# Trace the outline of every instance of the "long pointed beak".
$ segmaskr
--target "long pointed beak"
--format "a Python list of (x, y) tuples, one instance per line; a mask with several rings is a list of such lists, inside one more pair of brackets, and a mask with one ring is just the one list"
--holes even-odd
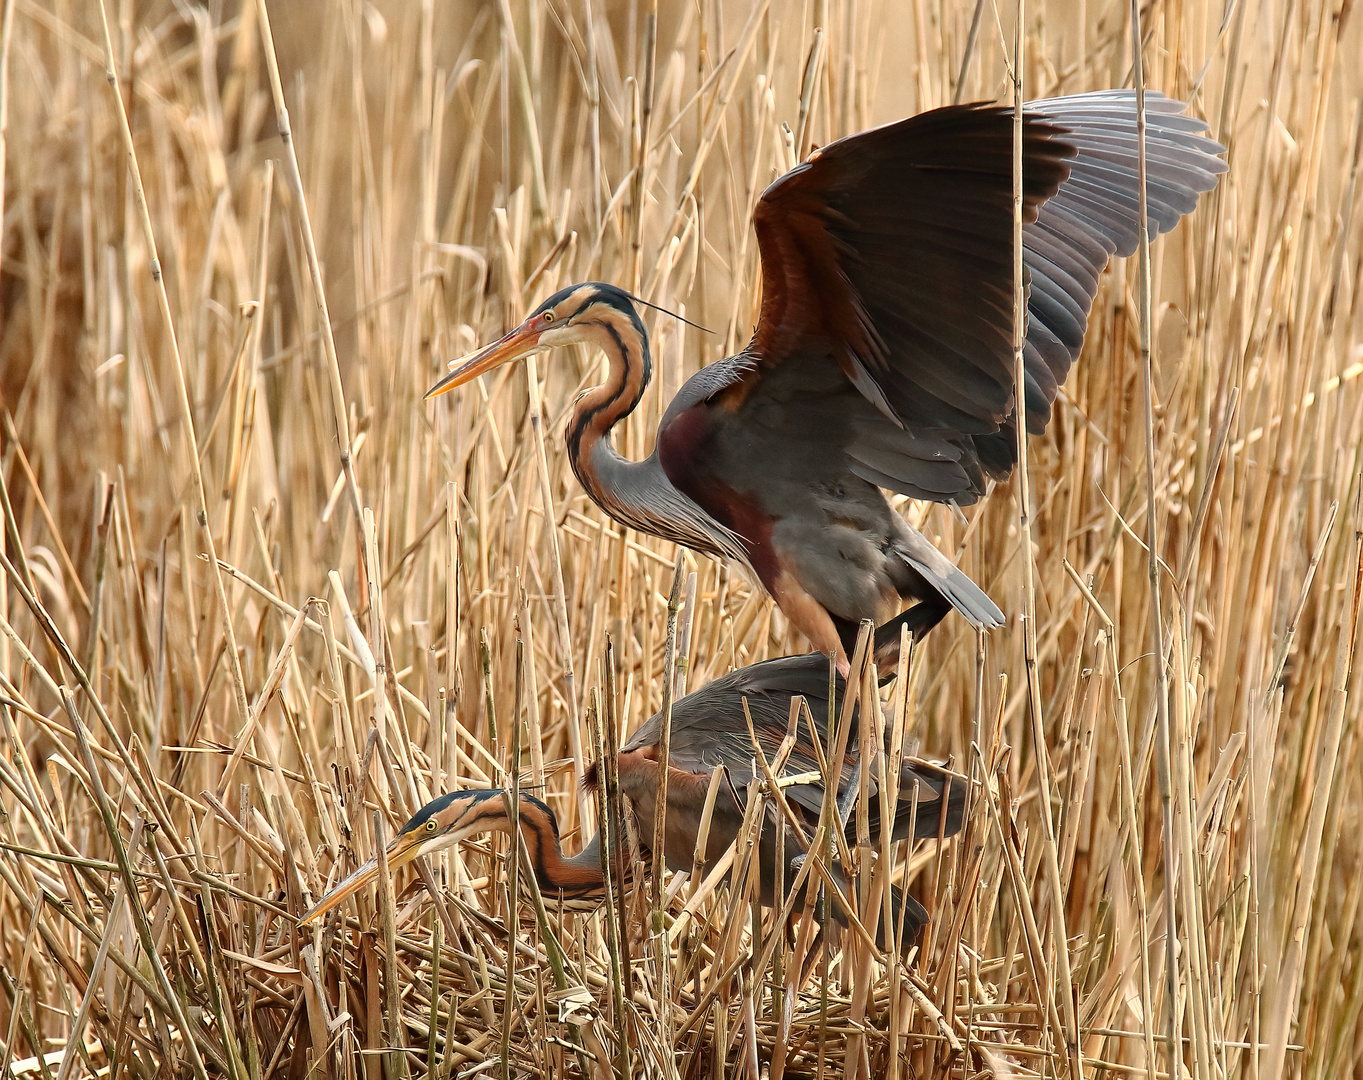
[(539, 340), (544, 328), (540, 326), (532, 327), (529, 319), (501, 339), (454, 363), (453, 370), (428, 390), (424, 397), (430, 399), (466, 383), (479, 376), (502, 365), (520, 359), (539, 347)]
[[(315, 922), (346, 899), (377, 878), (379, 874), (378, 860), (376, 856), (369, 859), (327, 893), (308, 911), (299, 920), (300, 926)], [(391, 840), (387, 847), (387, 861), (390, 872), (414, 860), (421, 853), (423, 837), (415, 833), (407, 834), (400, 833)]]

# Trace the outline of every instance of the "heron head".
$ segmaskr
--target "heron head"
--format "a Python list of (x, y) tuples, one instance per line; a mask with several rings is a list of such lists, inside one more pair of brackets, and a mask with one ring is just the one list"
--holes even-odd
[[(499, 789), (450, 792), (425, 805), (404, 825), (386, 846), (386, 861), (390, 872), (411, 862), (419, 856), (454, 844), (471, 833), (493, 827), (507, 818)], [(379, 876), (379, 861), (376, 855), (364, 863), (327, 893), (299, 919), (300, 926), (312, 923)]]
[(427, 399), (440, 395), (504, 364), (518, 360), (533, 352), (564, 345), (597, 341), (602, 334), (620, 336), (625, 332), (644, 333), (631, 294), (615, 286), (600, 282), (588, 282), (567, 287), (547, 298), (517, 327), (500, 339), (465, 357), (451, 362), (452, 370), (425, 393)]

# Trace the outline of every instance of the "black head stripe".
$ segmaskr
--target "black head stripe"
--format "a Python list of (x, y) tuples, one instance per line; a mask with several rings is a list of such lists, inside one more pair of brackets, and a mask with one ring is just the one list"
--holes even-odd
[(424, 827), (429, 819), (441, 813), (457, 802), (480, 803), (487, 798), (500, 794), (500, 789), (470, 789), (449, 793), (439, 796), (419, 809), (401, 829), (399, 835), (410, 833)]
[[(467, 789), (439, 796), (418, 810), (400, 831), (399, 836), (421, 830), (431, 818), (442, 813), (456, 803), (466, 803), (472, 809), (495, 797), (498, 801), (497, 810), (501, 808), (502, 788)], [(556, 839), (559, 835), (556, 816), (549, 806), (534, 796), (523, 792), (521, 798), (546, 814)]]
[(598, 304), (611, 308), (627, 316), (634, 324), (636, 329), (643, 335), (644, 329), (635, 306), (635, 297), (613, 284), (592, 281), (571, 285), (560, 290), (543, 301), (531, 315), (537, 315), (552, 309), (572, 297), (577, 296), (577, 302), (570, 311), (563, 313), (562, 318), (566, 320), (576, 317), (590, 306)]
[(554, 836), (556, 840), (559, 838), (559, 830), (555, 813), (548, 805), (538, 798), (522, 791), (522, 799), (530, 803), (538, 809), (542, 810), (548, 819)]
[[(544, 300), (534, 311), (531, 315), (536, 315), (556, 307), (570, 296), (579, 290), (584, 288), (584, 284), (574, 284), (559, 290)], [(597, 283), (586, 283), (587, 287)], [(587, 301), (590, 302), (590, 297), (586, 297)]]

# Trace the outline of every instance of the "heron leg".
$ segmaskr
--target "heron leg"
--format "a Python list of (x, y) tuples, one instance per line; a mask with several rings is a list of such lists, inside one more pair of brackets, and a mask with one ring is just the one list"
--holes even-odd
[(898, 662), (902, 629), (907, 628), (914, 641), (921, 642), (926, 636), (952, 609), (952, 605), (943, 597), (933, 596), (919, 602), (877, 628), (874, 635), (873, 645), (876, 662), (882, 672), (891, 671)]
[(783, 567), (769, 589), (780, 607), (795, 628), (802, 632), (816, 650), (836, 659), (838, 673), (846, 678), (849, 672), (848, 650), (844, 647), (837, 623), (827, 609), (807, 591), (793, 573)]
[[(921, 641), (952, 609), (952, 605), (943, 597), (935, 595), (920, 601), (875, 629), (872, 641), (873, 655), (883, 682), (892, 677), (898, 664), (902, 629), (907, 628), (914, 641)], [(845, 657), (855, 651), (858, 626), (847, 620), (835, 620)]]
[(800, 971), (797, 985), (800, 989), (804, 988), (812, 977), (821, 954), (821, 950), (827, 946), (823, 927), (819, 923), (816, 916), (807, 921), (814, 925), (813, 935), (808, 944), (807, 949), (800, 960)]

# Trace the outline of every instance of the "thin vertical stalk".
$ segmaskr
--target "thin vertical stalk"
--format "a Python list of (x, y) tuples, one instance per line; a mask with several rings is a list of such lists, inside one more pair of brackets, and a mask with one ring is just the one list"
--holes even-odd
[(1142, 38), (1139, 0), (1132, 0), (1130, 10), (1132, 45), (1132, 68), (1136, 99), (1139, 228), (1138, 235), (1138, 331), (1142, 370), (1143, 416), (1145, 444), (1146, 524), (1147, 569), (1150, 593), (1150, 629), (1154, 668), (1154, 694), (1156, 709), (1156, 772), (1162, 815), (1163, 886), (1166, 927), (1165, 949), (1167, 1009), (1166, 1049), (1169, 1069), (1175, 1069), (1181, 1050), (1177, 932), (1175, 869), (1176, 862), (1172, 792), (1171, 739), (1159, 556), (1158, 512), (1156, 490), (1151, 317), (1151, 276), (1146, 183), (1146, 127)]
[(1064, 911), (1065, 894), (1061, 885), (1054, 824), (1052, 816), (1049, 752), (1046, 744), (1039, 677), (1032, 528), (1027, 452), (1025, 343), (1027, 331), (1027, 299), (1023, 260), (1023, 138), (1022, 33), (1026, 0), (1017, 0), (1012, 72), (1013, 98), (1013, 185), (1014, 423), (1016, 434), (1020, 545), (1023, 576), (1023, 633), (1030, 722), (1038, 788), (1037, 812), (1042, 826), (1042, 856), (1050, 895), (1049, 906), (1055, 950), (1055, 978), (1061, 1003), (1060, 1014), (1064, 1019), (1064, 1029), (1057, 1033), (1066, 1047), (1072, 1077), (1081, 1080), (1084, 1073)]
[[(0, 19), (0, 222), (5, 221), (6, 165), (6, 153), (8, 122), (9, 88), (9, 60), (13, 34), (14, 16), (18, 6), (18, 0), (6, 0), (3, 15)], [(0, 267), (3, 267), (3, 245), (0, 243)]]
[[(428, 1076), (434, 1077), (437, 1067), (437, 1038), (439, 1014), (441, 969), (442, 963), (442, 938), (443, 924), (440, 914), (437, 912), (432, 915), (431, 926), (430, 1010), (428, 1020), (427, 1065)], [(455, 1007), (452, 1001), (451, 1010)]]
[(1301, 853), (1286, 939), (1287, 945), (1280, 969), (1277, 1000), (1267, 1023), (1267, 1051), (1262, 1064), (1262, 1075), (1269, 1080), (1278, 1080), (1284, 1073), (1288, 1037), (1296, 1008), (1305, 957), (1304, 940), (1316, 894), (1317, 877), (1324, 831), (1339, 762), (1363, 593), (1363, 476), (1359, 476), (1355, 507), (1352, 557), (1344, 567), (1349, 573), (1343, 623), (1339, 628), (1333, 675), (1329, 690), (1329, 707), (1326, 723), (1317, 742), (1315, 760), (1317, 783), (1312, 793), (1305, 833), (1300, 842)]
[(105, 0), (101, 0), (100, 6), (105, 48), (106, 76), (114, 99), (140, 222), (143, 231), (148, 260), (175, 374), (177, 397), (197, 503), (196, 518), (208, 551), (217, 604), (220, 609), (229, 671), (232, 679), (238, 718), (243, 727), (248, 723), (249, 705), (230, 605), (210, 523), (209, 509), (200, 461), (200, 450), (177, 336), (138, 160), (134, 141), (115, 64), (113, 43)]
[[(677, 624), (682, 602), (682, 591), (685, 554), (680, 548), (675, 557), (673, 579), (667, 609), (667, 625), (664, 661), (663, 698), (660, 714), (662, 722), (657, 754), (657, 782), (653, 834), (651, 838), (652, 916), (657, 985), (655, 991), (662, 1002), (669, 1001), (670, 947), (664, 912), (666, 903), (664, 881), (671, 737), (672, 711), (676, 673)], [(665, 1054), (670, 1054), (672, 1043), (672, 1024), (669, 1020), (663, 1024), (661, 1032)], [(670, 1016), (670, 1010), (665, 1009), (663, 1015)]]
[[(123, 921), (127, 884), (120, 878), (105, 920), (105, 927), (89, 972), (89, 978), (81, 998), (81, 1004), (70, 1024), (70, 1030), (55, 1080), (68, 1080), (72, 1069), (79, 1059), (78, 1050), (83, 1048), (89, 1017), (97, 997), (97, 986), (103, 975), (110, 950), (118, 936)], [(139, 845), (144, 822), (139, 818), (135, 824), (129, 845), (135, 851)], [(35, 924), (38, 916), (39, 906), (35, 904), (34, 917)]]
[(546, 222), (548, 217), (548, 198), (546, 193), (543, 158), (538, 119), (529, 74), (515, 29), (514, 20), (508, 0), (500, 0), (499, 7), (505, 39), (514, 69), (503, 72), (508, 79), (514, 75), (525, 129), (526, 145), (530, 157), (532, 207), (536, 222)]
[(361, 573), (367, 561), (364, 550), (368, 542), (361, 528), (363, 502), (354, 468), (352, 445), (345, 394), (319, 258), (281, 80), (266, 0), (255, 0), (262, 39), (262, 55), (266, 65), (275, 110), (277, 130), (285, 151), (285, 172), (295, 201), (314, 298), (318, 311), (319, 330), (327, 362), (327, 371), (341, 467), (350, 501), (359, 543)]
[[(60, 696), (67, 715), (77, 736), (96, 806), (114, 852), (139, 941), (156, 978), (157, 983), (183, 1036), (182, 1042), (198, 1080), (210, 1080), (199, 1048), (198, 1033), (190, 1024), (184, 1002), (170, 980), (162, 962), (153, 937), (151, 923), (141, 899), (127, 846), (123, 843), (114, 811), (102, 782), (87, 731), (72, 697), (63, 687)], [(86, 993), (94, 994), (95, 988), (91, 982)]]
[(581, 747), (579, 719), (579, 705), (575, 686), (574, 657), (560, 547), (557, 531), (553, 491), (548, 469), (536, 357), (532, 355), (525, 359), (530, 418), (543, 512), (543, 527), (550, 546), (555, 594), (555, 612), (557, 616), (565, 697), (569, 713), (568, 733), (573, 755), (575, 772), (574, 779), (579, 801), (579, 814), (585, 813), (587, 802), (583, 788), (584, 764)]
[(644, 22), (644, 48), (643, 52), (644, 76), (640, 91), (638, 145), (634, 148), (635, 156), (631, 181), (631, 212), (632, 224), (630, 240), (631, 254), (629, 266), (631, 289), (637, 290), (642, 280), (643, 266), (643, 226), (648, 150), (651, 134), (652, 115), (654, 110), (658, 8), (657, 0), (647, 0)]
[(615, 693), (613, 644), (608, 636), (604, 658), (606, 698), (603, 709), (593, 689), (594, 706), (590, 718), (596, 721), (592, 734), (596, 753), (603, 774), (597, 788), (599, 843), (604, 886), (604, 920), (614, 1014), (616, 1018), (618, 1068), (621, 1076), (633, 1076), (624, 987), (630, 983), (627, 929), (625, 922), (626, 896), (620, 827), (615, 725)]
[(1152, 993), (1148, 912), (1144, 873), (1140, 857), (1142, 843), (1136, 806), (1134, 766), (1132, 760), (1130, 734), (1125, 700), (1121, 691), (1120, 679), (1114, 676), (1117, 670), (1115, 645), (1100, 632), (1096, 647), (1098, 651), (1112, 654), (1114, 674), (1113, 684), (1114, 714), (1119, 756), (1119, 797), (1122, 829), (1118, 837), (1119, 855), (1130, 860), (1138, 933), (1141, 1004), (1143, 1017), (1142, 1032), (1146, 1054), (1146, 1067), (1149, 1080), (1155, 1080), (1157, 1070), (1154, 1037), (1151, 1021), (1154, 997)]
[(971, 62), (975, 50), (981, 18), (985, 5), (985, 0), (976, 0), (976, 2), (953, 93), (953, 103), (958, 104), (962, 103)]
[(508, 907), (506, 922), (508, 941), (506, 957), (505, 990), (500, 1041), (499, 1070), (503, 1080), (511, 1080), (510, 1041), (515, 1005), (516, 944), (519, 928), (520, 879), (520, 799), (521, 793), (520, 774), (521, 712), (524, 694), (525, 652), (523, 638), (515, 638), (515, 666), (513, 708), (509, 728), (509, 756), (507, 764), (510, 780), (507, 804), (510, 840), (506, 856)]
[[(441, 716), (431, 716), (431, 723), (439, 725), (451, 749), (457, 746), (457, 736), (449, 730), (460, 695), (459, 676), (461, 595), (459, 584), (461, 569), (461, 533), (458, 515), (459, 501), (459, 488), (455, 481), (446, 481), (446, 548), (444, 594), (445, 620), (445, 692), (440, 699), (443, 706)], [(459, 770), (449, 769), (452, 786)], [(455, 754), (450, 753), (450, 765), (456, 762)]]
[(384, 983), (382, 1008), (385, 1051), (382, 1060), (385, 1080), (396, 1080), (407, 1075), (404, 1028), (400, 1017), (402, 996), (398, 986), (398, 974), (396, 946), (395, 900), (391, 875), (387, 861), (387, 839), (382, 813), (376, 810), (371, 815), (376, 857), (378, 861), (377, 896), (383, 940), (383, 961)]
[(692, 640), (696, 616), (697, 573), (693, 571), (688, 574), (682, 608), (684, 615), (680, 627), (677, 650), (674, 694), (678, 699), (686, 694), (690, 669)]

